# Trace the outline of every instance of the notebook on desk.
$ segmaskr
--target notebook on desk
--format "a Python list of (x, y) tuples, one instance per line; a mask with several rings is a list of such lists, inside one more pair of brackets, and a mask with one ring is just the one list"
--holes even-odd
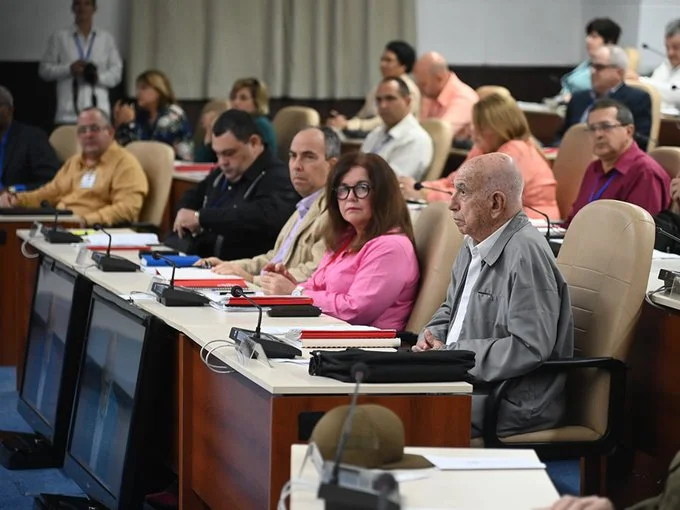
[(65, 216), (72, 216), (73, 214), (72, 210), (62, 209), (56, 209), (37, 207), (13, 207), (11, 208), (0, 208), (0, 215), (17, 216), (41, 216), (54, 217), (57, 213), (60, 217)]

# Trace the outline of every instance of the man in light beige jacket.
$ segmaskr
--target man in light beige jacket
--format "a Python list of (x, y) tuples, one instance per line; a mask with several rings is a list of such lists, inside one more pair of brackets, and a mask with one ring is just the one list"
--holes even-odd
[(234, 274), (258, 285), (262, 271), (278, 263), (283, 263), (298, 281), (304, 281), (314, 272), (326, 249), (323, 234), (327, 218), (325, 188), (327, 178), (340, 155), (340, 139), (331, 127), (309, 127), (298, 132), (292, 141), (289, 153), (290, 178), (295, 189), (303, 198), (297, 203), (296, 210), (280, 231), (273, 249), (254, 258), (224, 261), (213, 257), (199, 261), (197, 265), (212, 266), (214, 272), (221, 274)]

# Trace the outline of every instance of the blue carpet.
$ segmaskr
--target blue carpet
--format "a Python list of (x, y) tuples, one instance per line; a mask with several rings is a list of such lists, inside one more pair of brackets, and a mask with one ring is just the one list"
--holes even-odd
[[(51, 493), (73, 495), (82, 495), (82, 492), (76, 484), (57, 469), (52, 469), (17, 471), (7, 470), (0, 465), (0, 510), (29, 510), (33, 508), (33, 497), (41, 493)], [(21, 417), (17, 411), (16, 373), (14, 367), (0, 367), (0, 430), (7, 431), (32, 432), (32, 430)]]

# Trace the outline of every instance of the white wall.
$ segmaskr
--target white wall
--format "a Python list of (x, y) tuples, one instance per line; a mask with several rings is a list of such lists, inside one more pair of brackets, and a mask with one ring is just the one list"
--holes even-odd
[[(670, 20), (680, 18), (680, 0), (641, 0), (640, 15), (638, 26), (638, 38), (639, 44), (646, 43), (650, 46), (662, 52), (665, 52), (664, 41), (664, 34), (665, 26)], [(639, 70), (642, 73), (648, 73), (661, 63), (662, 57), (657, 55), (652, 52), (641, 49), (641, 59)]]
[[(42, 58), (50, 34), (73, 23), (71, 8), (72, 0), (0, 0), (0, 61), (37, 61)], [(127, 56), (128, 44), (127, 28), (129, 24), (130, 0), (100, 0), (95, 18), (95, 25), (111, 32), (117, 42), (123, 59)]]

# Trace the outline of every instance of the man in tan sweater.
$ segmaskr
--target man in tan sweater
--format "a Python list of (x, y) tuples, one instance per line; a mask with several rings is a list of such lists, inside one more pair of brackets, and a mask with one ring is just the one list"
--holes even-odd
[(70, 157), (57, 173), (52, 181), (33, 191), (14, 194), (5, 191), (0, 197), (0, 207), (40, 207), (44, 200), (54, 207), (71, 210), (87, 225), (97, 224), (110, 225), (137, 221), (148, 189), (146, 176), (137, 159), (114, 141), (114, 131), (106, 114), (97, 108), (89, 108), (82, 111), (78, 118), (77, 129), (78, 139), (83, 152)]
[(305, 280), (314, 272), (326, 249), (323, 234), (327, 218), (325, 188), (327, 178), (340, 155), (340, 139), (331, 127), (309, 127), (298, 132), (291, 142), (289, 161), (290, 178), (297, 193), (303, 197), (297, 204), (296, 210), (286, 223), (278, 235), (274, 248), (266, 253), (252, 258), (224, 262), (214, 257), (199, 261), (197, 265), (211, 265), (216, 273), (239, 275), (247, 281), (260, 285), (260, 272), (276, 264), (284, 264), (299, 282)]

